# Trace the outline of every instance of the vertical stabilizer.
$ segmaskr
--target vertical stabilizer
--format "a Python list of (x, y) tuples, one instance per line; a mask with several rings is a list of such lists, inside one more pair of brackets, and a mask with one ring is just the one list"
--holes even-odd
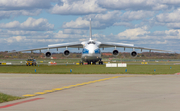
[(92, 36), (91, 23), (91, 17), (90, 20), (90, 28), (89, 26), (90, 34), (90, 40), (92, 40)]

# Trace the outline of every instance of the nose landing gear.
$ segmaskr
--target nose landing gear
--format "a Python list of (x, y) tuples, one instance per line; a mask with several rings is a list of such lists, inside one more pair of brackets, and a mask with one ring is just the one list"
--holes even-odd
[(103, 65), (103, 61), (99, 61), (99, 65)]
[(87, 62), (89, 66), (90, 65), (95, 65), (97, 63), (95, 62)]

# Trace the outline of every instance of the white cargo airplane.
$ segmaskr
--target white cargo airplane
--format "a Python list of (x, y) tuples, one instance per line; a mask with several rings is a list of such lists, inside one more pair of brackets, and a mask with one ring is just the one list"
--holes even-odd
[(70, 54), (70, 50), (69, 52), (68, 48), (79, 48), (77, 49), (83, 48), (82, 53), (81, 61), (80, 64), (83, 64), (83, 62), (87, 62), (89, 64), (99, 62), (99, 64), (103, 64), (103, 60), (102, 62), (100, 47), (101, 48), (104, 50), (104, 48), (110, 47), (114, 47), (115, 48), (112, 52), (113, 55), (117, 56), (119, 53), (120, 52), (116, 49), (117, 47), (124, 48), (125, 51), (125, 48), (131, 48), (134, 50), (129, 54), (133, 57), (136, 57), (137, 55), (137, 51), (136, 53), (135, 49), (147, 50), (151, 51), (152, 50), (157, 51), (170, 52), (172, 51), (168, 51), (155, 49), (140, 47), (136, 47), (132, 44), (117, 43), (109, 42), (101, 42), (93, 40), (92, 39), (91, 22), (91, 18), (90, 21), (90, 37), (89, 41), (85, 41), (80, 43), (75, 42), (71, 43), (67, 43), (57, 44), (48, 45), (48, 47), (45, 47), (33, 49), (18, 51), (15, 52), (20, 52), (31, 51), (31, 52), (35, 50), (40, 50), (41, 53), (41, 50), (47, 49), (48, 51), (45, 54), (46, 57), (51, 57), (52, 55), (52, 54), (49, 50), (49, 49), (53, 49), (56, 48), (58, 52), (58, 48), (66, 48), (65, 52), (64, 50), (64, 55), (67, 56), (71, 55)]

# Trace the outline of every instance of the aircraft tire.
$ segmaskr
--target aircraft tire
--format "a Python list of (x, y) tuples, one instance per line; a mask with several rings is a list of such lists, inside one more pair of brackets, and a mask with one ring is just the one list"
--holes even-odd
[(79, 62), (80, 65), (83, 65), (83, 62)]
[(99, 61), (99, 65), (103, 65), (103, 61)]

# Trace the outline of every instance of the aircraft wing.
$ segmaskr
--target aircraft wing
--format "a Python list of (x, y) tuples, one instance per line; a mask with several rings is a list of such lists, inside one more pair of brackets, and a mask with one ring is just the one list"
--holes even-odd
[(73, 48), (83, 48), (83, 44), (82, 43), (78, 43), (74, 42), (73, 43), (69, 43), (57, 44), (48, 45), (49, 48), (64, 48), (68, 47)]
[(13, 51), (9, 53), (18, 52), (23, 52), (30, 51), (41, 50), (39, 51), (43, 50), (48, 49), (46, 50), (50, 49), (61, 48), (67, 48), (65, 47), (70, 48), (83, 48), (83, 44), (82, 43), (78, 43), (74, 42), (72, 43), (68, 43), (56, 44), (48, 45), (48, 47), (44, 47), (31, 49), (24, 50), (18, 51)]
[(118, 43), (108, 42), (102, 43), (101, 41), (100, 46), (100, 48), (115, 47), (123, 47), (130, 46), (134, 46), (134, 44), (130, 44)]
[(100, 44), (100, 48), (114, 47), (120, 47), (125, 49), (126, 48), (139, 49), (141, 49), (141, 52), (143, 50), (156, 51), (168, 52), (172, 52), (173, 51), (163, 50), (156, 49), (141, 47), (135, 47), (134, 44), (128, 44), (120, 43), (106, 42), (107, 43), (102, 43)]

